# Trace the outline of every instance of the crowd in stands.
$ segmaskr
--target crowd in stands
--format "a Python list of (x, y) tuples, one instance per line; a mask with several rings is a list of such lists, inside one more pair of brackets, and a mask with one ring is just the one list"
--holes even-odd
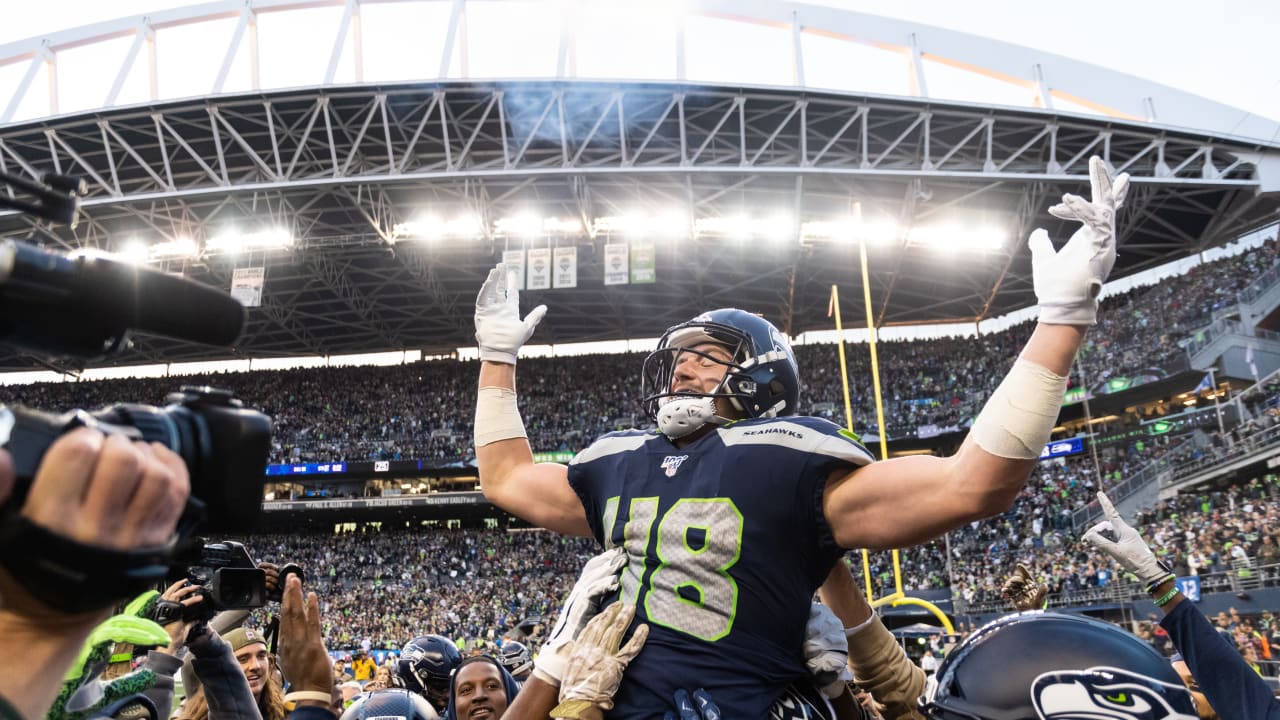
[[(126, 401), (162, 404), (167, 394), (185, 384), (211, 384), (233, 390), (247, 404), (271, 415), (276, 423), (271, 463), (425, 459), (442, 466), (470, 459), (476, 367), (470, 363), (445, 360), (386, 367), (334, 367), (183, 377), (44, 384), (0, 388), (0, 401), (57, 411)], [(1247, 252), (1195, 267), (1189, 273), (1104, 300), (1098, 327), (1089, 333), (1081, 355), (1091, 387), (1113, 375), (1160, 374), (1186, 357), (1178, 342), (1211, 319), (1212, 311), (1233, 303), (1237, 291), (1272, 262), (1276, 248), (1274, 240)], [(1030, 323), (980, 337), (882, 342), (878, 348), (889, 437), (924, 436), (967, 428), (1029, 335)], [(640, 409), (639, 371), (643, 355), (633, 354), (522, 360), (520, 374), (521, 409), (535, 451), (579, 450), (604, 431), (649, 424)], [(836, 345), (801, 345), (795, 349), (804, 377), (801, 412), (829, 417), (843, 425), (844, 409)], [(874, 435), (877, 431), (868, 352), (847, 352), (855, 433)]]
[(472, 647), (491, 646), (506, 633), (538, 631), (544, 618), (554, 618), (562, 599), (587, 560), (598, 551), (592, 541), (536, 531), (402, 529), (330, 535), (270, 534), (243, 538), (259, 560), (281, 564), (292, 562), (303, 568), (322, 599), (327, 646), (335, 650), (364, 647), (398, 648), (410, 637), (432, 633), (463, 640)]

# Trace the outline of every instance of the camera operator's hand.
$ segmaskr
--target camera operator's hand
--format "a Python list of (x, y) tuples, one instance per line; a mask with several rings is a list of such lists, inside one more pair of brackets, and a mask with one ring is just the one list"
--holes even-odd
[(264, 571), (265, 579), (265, 592), (268, 599), (275, 597), (280, 590), (280, 581), (279, 566), (273, 563), (267, 562), (258, 562), (257, 567)]
[(33, 522), (61, 535), (86, 544), (109, 549), (125, 550), (163, 545), (170, 540), (190, 490), (187, 468), (179, 455), (157, 443), (137, 443), (119, 435), (106, 436), (95, 430), (80, 428), (60, 438), (51, 445), (37, 472), (22, 514)]
[[(304, 602), (301, 581), (295, 574), (286, 578), (282, 605), (278, 653), (281, 669), (292, 690), (289, 696), (301, 704), (329, 707), (333, 685), (333, 670), (323, 642), (318, 598), (314, 592), (308, 592)], [(302, 691), (311, 696), (294, 697)]]
[[(190, 607), (203, 601), (203, 597), (197, 593), (201, 587), (184, 579), (171, 584), (160, 597), (160, 603), (172, 603), (185, 607)], [(162, 651), (174, 656), (181, 649), (198, 620), (184, 621), (179, 617), (163, 625), (166, 632), (169, 636), (170, 642), (167, 648)]]
[[(190, 491), (188, 471), (180, 457), (164, 447), (131, 442), (122, 436), (106, 437), (99, 431), (82, 428), (60, 437), (50, 445), (33, 480), (20, 514), (31, 523), (70, 540), (108, 550), (131, 550), (165, 545), (171, 538)], [(9, 650), (0, 654), (0, 692), (26, 717), (41, 717), (55, 699), (62, 678), (91, 630), (108, 615), (113, 598), (102, 603), (100, 609), (74, 614), (57, 611), (28, 592), (6, 571), (0, 571), (0, 635)], [(8, 453), (0, 451), (0, 489), (13, 485), (13, 467)]]

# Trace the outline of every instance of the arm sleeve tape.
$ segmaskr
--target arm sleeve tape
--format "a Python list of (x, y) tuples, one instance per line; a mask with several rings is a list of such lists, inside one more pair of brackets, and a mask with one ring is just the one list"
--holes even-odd
[(517, 405), (517, 396), (514, 390), (497, 387), (481, 387), (478, 392), (474, 427), (476, 447), (481, 447), (498, 441), (515, 438), (528, 438)]
[(999, 457), (1014, 459), (1037, 459), (1049, 439), (1060, 411), (1068, 380), (1037, 364), (1019, 359), (1014, 365), (980, 412), (970, 431), (970, 437), (984, 450)]
[(925, 691), (925, 675), (922, 669), (912, 663), (894, 637), (877, 615), (873, 615), (869, 624), (860, 625), (858, 631), (849, 635), (849, 665), (856, 683), (885, 706), (885, 718), (921, 718), (916, 711), (916, 701)]

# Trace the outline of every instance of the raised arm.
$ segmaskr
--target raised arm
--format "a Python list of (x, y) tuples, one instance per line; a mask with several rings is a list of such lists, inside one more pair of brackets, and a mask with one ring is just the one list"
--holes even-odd
[(958, 453), (949, 457), (912, 456), (879, 462), (853, 471), (842, 471), (827, 480), (823, 509), (839, 543), (846, 548), (902, 548), (932, 539), (965, 523), (1007, 511), (1026, 481), (1056, 422), (1067, 383), (1067, 374), (1088, 327), (1096, 323), (1097, 296), (1115, 261), (1115, 215), (1127, 191), (1128, 175), (1121, 175), (1113, 183), (1100, 157), (1090, 159), (1092, 201), (1071, 195), (1049, 210), (1055, 216), (1083, 223), (1061, 250), (1055, 252), (1045, 230), (1037, 229), (1030, 237), (1035, 292), (1040, 306), (1039, 323), (1021, 354), (980, 413)]
[(566, 534), (585, 536), (592, 535), (582, 503), (569, 485), (567, 467), (554, 463), (534, 463), (531, 447), (518, 409), (515, 387), (515, 362), (519, 349), (529, 338), (546, 311), (546, 306), (538, 306), (522, 320), (519, 315), (519, 295), (503, 264), (498, 264), (490, 273), (477, 298), (475, 322), (481, 362), (475, 422), (475, 444), (481, 490), (490, 502), (534, 525)]

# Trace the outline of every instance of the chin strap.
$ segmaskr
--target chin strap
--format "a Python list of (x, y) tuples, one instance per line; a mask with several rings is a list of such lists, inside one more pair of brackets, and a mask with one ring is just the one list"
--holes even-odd
[(715, 397), (707, 396), (678, 396), (670, 399), (659, 408), (657, 415), (657, 423), (660, 431), (670, 439), (677, 439), (690, 434), (708, 423), (719, 426), (728, 424), (731, 420), (715, 414)]

